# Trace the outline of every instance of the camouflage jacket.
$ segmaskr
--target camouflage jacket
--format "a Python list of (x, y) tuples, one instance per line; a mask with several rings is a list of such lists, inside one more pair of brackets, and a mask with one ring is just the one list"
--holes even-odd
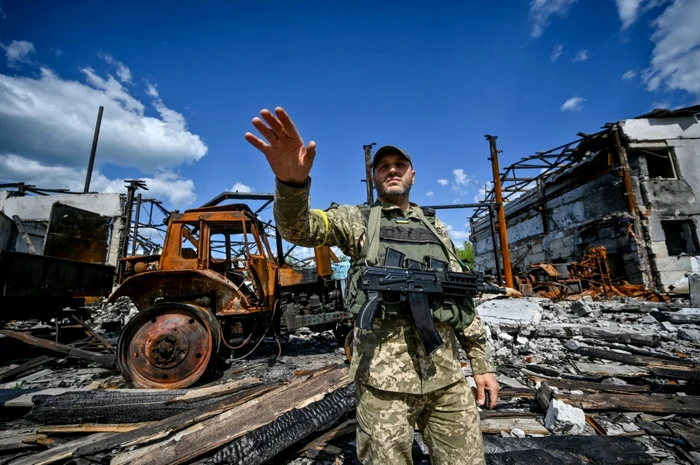
[[(373, 330), (355, 330), (354, 356), (351, 366), (351, 375), (357, 381), (383, 390), (414, 394), (424, 394), (444, 387), (462, 378), (458, 349), (458, 343), (463, 347), (471, 363), (474, 374), (482, 374), (495, 371), (491, 359), (490, 347), (482, 321), (477, 314), (469, 327), (457, 334), (449, 324), (437, 323), (438, 331), (446, 344), (431, 356), (423, 355), (410, 321), (401, 318), (377, 319)], [(310, 177), (303, 187), (293, 187), (276, 180), (274, 214), (277, 227), (283, 238), (291, 243), (306, 247), (315, 247), (323, 245), (336, 246), (353, 261), (357, 258), (364, 242), (366, 231), (364, 217), (357, 206), (343, 205), (323, 211), (310, 209)], [(444, 224), (436, 218), (435, 228), (449, 248), (454, 248)], [(412, 211), (402, 213), (409, 217), (419, 206), (411, 204)], [(384, 211), (400, 208), (394, 205), (385, 205)], [(452, 269), (462, 270), (453, 258)]]

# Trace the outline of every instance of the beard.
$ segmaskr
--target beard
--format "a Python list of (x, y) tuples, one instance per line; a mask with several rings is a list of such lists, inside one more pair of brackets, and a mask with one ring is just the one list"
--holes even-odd
[(406, 185), (402, 183), (401, 185), (393, 185), (387, 187), (383, 185), (376, 186), (377, 192), (379, 196), (394, 203), (398, 203), (408, 197), (412, 186), (410, 184)]

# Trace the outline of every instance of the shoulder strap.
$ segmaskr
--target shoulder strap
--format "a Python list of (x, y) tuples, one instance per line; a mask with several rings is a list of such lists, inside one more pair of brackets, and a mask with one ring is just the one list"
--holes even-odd
[(367, 228), (367, 253), (366, 258), (367, 262), (373, 265), (376, 265), (379, 250), (380, 240), (379, 241), (382, 207), (379, 205), (371, 207)]
[(446, 245), (439, 234), (436, 230), (425, 217), (419, 208), (413, 210), (418, 217), (434, 235), (438, 238), (440, 243), (442, 247), (446, 252), (448, 256), (450, 255), (457, 260), (464, 269), (465, 265), (464, 264), (451, 248)]

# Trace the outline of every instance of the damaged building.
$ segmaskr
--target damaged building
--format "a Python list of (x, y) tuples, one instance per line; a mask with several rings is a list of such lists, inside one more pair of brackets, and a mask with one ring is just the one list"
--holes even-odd
[[(623, 280), (665, 292), (687, 274), (700, 271), (700, 254), (696, 218), (700, 211), (696, 198), (700, 190), (700, 167), (695, 164), (700, 151), (700, 105), (676, 110), (656, 110), (640, 116), (605, 125), (603, 130), (594, 134), (579, 133), (580, 139), (548, 151), (526, 157), (502, 170), (500, 174), (504, 199), (508, 241), (513, 272), (528, 273), (536, 263), (563, 264), (581, 260), (588, 248), (605, 246), (612, 280)], [(489, 220), (488, 209), (486, 205), (476, 211), (471, 220), (471, 234), (478, 270), (491, 270), (497, 267), (494, 250), (495, 225)], [(493, 190), (486, 199), (491, 202), (495, 198)], [(566, 273), (564, 266), (557, 268), (560, 273)]]

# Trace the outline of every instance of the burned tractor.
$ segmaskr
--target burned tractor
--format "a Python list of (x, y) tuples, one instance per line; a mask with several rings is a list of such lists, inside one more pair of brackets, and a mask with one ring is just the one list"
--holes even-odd
[(295, 267), (285, 263), (280, 235), (276, 235), (278, 257), (273, 256), (265, 231), (266, 226), (247, 205), (238, 204), (198, 208), (170, 216), (162, 253), (156, 265), (145, 263), (149, 258), (128, 257), (130, 275), (108, 299), (112, 302), (123, 296), (129, 296), (140, 312), (125, 327), (119, 339), (117, 364), (124, 377), (138, 387), (181, 389), (197, 381), (219, 354), (248, 348), (266, 335), (276, 335), (302, 327), (312, 327), (317, 330), (334, 329), (346, 326), (351, 316), (343, 306), (341, 279), (334, 279), (331, 263), (332, 252), (328, 247), (316, 248), (316, 267)]

